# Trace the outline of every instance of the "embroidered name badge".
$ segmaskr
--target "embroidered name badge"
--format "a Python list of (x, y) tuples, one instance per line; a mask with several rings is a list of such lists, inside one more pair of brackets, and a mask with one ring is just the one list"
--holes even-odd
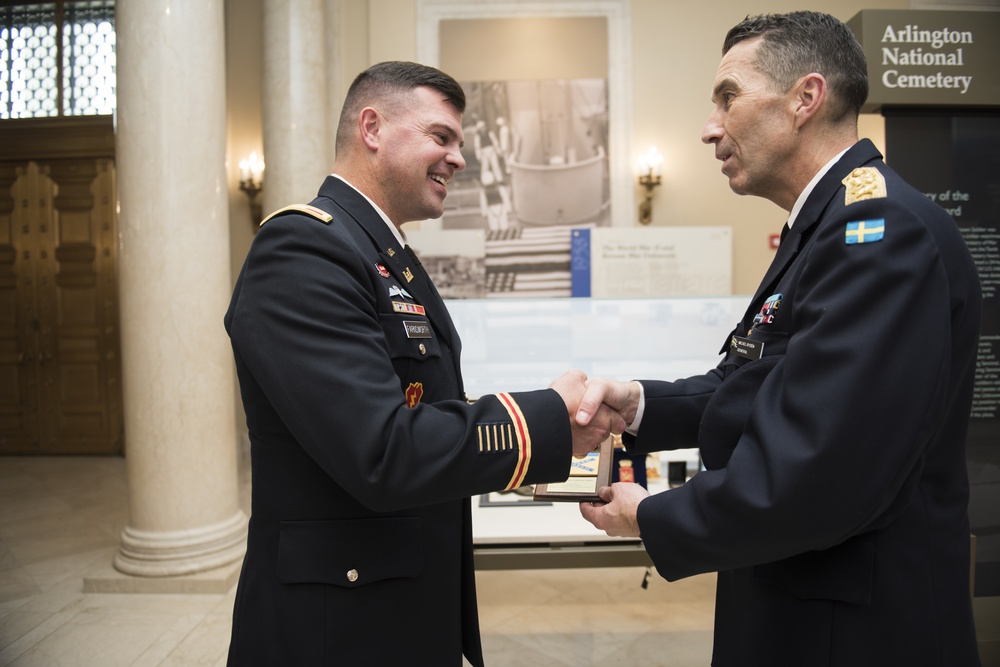
[(405, 392), (407, 407), (411, 409), (420, 401), (424, 392), (422, 383), (418, 382), (414, 383), (410, 383)]
[(431, 329), (427, 322), (411, 321), (405, 321), (403, 322), (407, 337), (411, 339), (427, 339), (432, 338)]
[(401, 313), (410, 313), (425, 316), (425, 309), (422, 305), (403, 302), (393, 301), (392, 304), (394, 312)]
[(764, 343), (760, 341), (756, 341), (746, 337), (732, 336), (730, 347), (738, 356), (753, 360), (759, 360), (762, 356), (762, 352), (764, 347)]
[(857, 244), (875, 242), (881, 241), (884, 237), (885, 225), (884, 219), (878, 219), (874, 220), (847, 222), (845, 233), (845, 244)]
[(881, 173), (873, 167), (863, 167), (854, 169), (842, 182), (845, 186), (845, 206), (868, 199), (883, 198), (887, 196), (887, 190), (885, 180)]

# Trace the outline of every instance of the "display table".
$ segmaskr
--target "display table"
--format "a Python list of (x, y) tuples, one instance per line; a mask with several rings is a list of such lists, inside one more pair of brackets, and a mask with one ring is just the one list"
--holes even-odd
[(577, 503), (558, 503), (544, 504), (529, 502), (518, 502), (506, 505), (484, 503), (484, 498), (495, 498), (497, 494), (472, 498), (475, 561), (477, 569), (532, 569), (588, 567), (652, 566), (640, 540), (610, 537), (595, 528), (582, 518)]
[[(468, 395), (474, 397), (501, 391), (521, 391), (543, 388), (565, 371), (576, 367), (593, 376), (627, 380), (637, 378), (674, 379), (705, 372), (719, 363), (719, 349), (742, 314), (749, 296), (708, 298), (606, 299), (516, 299), (448, 300), (448, 307), (463, 341), (462, 370)], [(477, 569), (496, 569), (619, 566), (648, 566), (652, 564), (638, 539), (611, 538), (582, 519), (577, 503), (535, 504), (531, 502), (514, 502), (514, 498), (490, 494), (485, 505), (482, 497), (472, 498), (474, 543)], [(680, 450), (664, 456), (660, 486), (652, 479), (649, 486), (652, 492), (665, 490), (666, 464), (672, 460), (687, 460), (690, 475), (697, 460), (696, 450)]]

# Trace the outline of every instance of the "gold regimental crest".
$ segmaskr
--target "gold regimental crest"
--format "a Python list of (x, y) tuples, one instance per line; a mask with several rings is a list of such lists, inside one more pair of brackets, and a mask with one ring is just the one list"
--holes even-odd
[(861, 167), (853, 170), (842, 182), (846, 186), (845, 199), (845, 207), (857, 202), (869, 199), (885, 198), (887, 194), (885, 179), (879, 171), (872, 167)]
[(408, 283), (412, 281), (414, 277), (414, 276), (409, 267), (406, 267), (403, 272), (403, 274)]

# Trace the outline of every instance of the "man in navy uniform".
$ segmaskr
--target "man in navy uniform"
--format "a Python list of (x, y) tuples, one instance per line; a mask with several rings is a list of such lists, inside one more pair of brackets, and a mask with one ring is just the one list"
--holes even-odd
[(584, 374), (570, 371), (544, 390), (483, 396), (472, 404), (465, 399), (460, 366), (461, 342), (439, 294), (407, 245), (400, 224), (440, 216), (449, 181), (466, 165), (461, 155), (464, 93), (451, 76), (415, 63), (390, 62), (377, 65), (359, 75), (348, 92), (338, 130), (334, 170), (310, 204), (291, 206), (269, 217), (256, 236), (240, 274), (225, 321), (232, 343), (252, 445), (252, 507), (247, 550), (236, 597), (229, 660), (230, 665), (461, 665), (463, 653), (474, 666), (483, 663), (477, 615), (469, 495), (567, 478), (573, 451), (581, 455), (595, 448), (611, 431), (625, 428), (620, 417), (605, 408), (595, 425), (580, 427), (570, 421), (584, 390)]
[(706, 469), (679, 488), (650, 496), (638, 485), (618, 484), (600, 490), (605, 503), (581, 504), (582, 515), (608, 534), (640, 536), (661, 575), (670, 580), (717, 570), (718, 574), (713, 665), (823, 666), (976, 665), (978, 660), (969, 589), (970, 539), (965, 449), (981, 315), (981, 295), (976, 269), (953, 219), (887, 167), (871, 142), (857, 138), (857, 117), (868, 91), (864, 53), (849, 29), (831, 16), (809, 12), (748, 18), (728, 32), (712, 93), (714, 108), (703, 131), (735, 193), (764, 197), (789, 212), (788, 230), (742, 321), (725, 341), (722, 363), (704, 375), (675, 381), (610, 382), (593, 380), (580, 409), (585, 416), (602, 398), (625, 412), (627, 449), (637, 453), (699, 446)]

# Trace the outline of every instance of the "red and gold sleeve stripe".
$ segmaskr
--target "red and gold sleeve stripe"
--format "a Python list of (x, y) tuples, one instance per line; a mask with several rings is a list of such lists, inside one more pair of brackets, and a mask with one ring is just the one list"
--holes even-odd
[(519, 406), (508, 393), (501, 393), (496, 396), (508, 412), (513, 424), (518, 456), (513, 475), (505, 490), (513, 489), (522, 485), (526, 476), (529, 467), (531, 456), (531, 441), (525, 418)]

